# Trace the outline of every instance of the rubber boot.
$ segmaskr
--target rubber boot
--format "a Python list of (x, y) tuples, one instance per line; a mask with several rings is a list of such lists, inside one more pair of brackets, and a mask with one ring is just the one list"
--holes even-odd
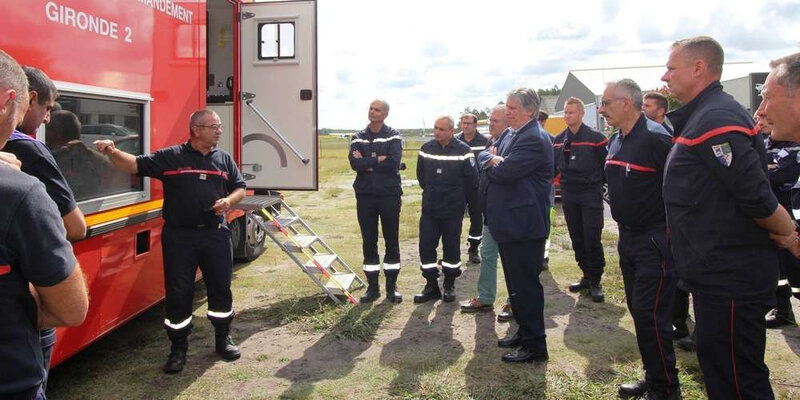
[(241, 354), (239, 349), (233, 341), (230, 335), (230, 325), (233, 319), (233, 315), (223, 319), (208, 317), (215, 329), (215, 350), (225, 361), (231, 361), (240, 358)]
[(359, 301), (362, 303), (372, 303), (380, 297), (379, 284), (379, 271), (366, 271), (365, 274), (367, 278), (368, 284), (367, 290), (364, 295), (360, 297)]
[(443, 297), (443, 302), (452, 302), (456, 299), (455, 290), (455, 283), (456, 275), (452, 274), (445, 274), (443, 285), (444, 292)]
[(418, 304), (420, 303), (424, 303), (431, 300), (437, 300), (441, 298), (441, 292), (439, 288), (437, 278), (433, 277), (427, 277), (427, 282), (421, 293), (414, 295), (414, 303)]
[(193, 325), (191, 324), (183, 329), (177, 330), (167, 328), (166, 331), (171, 343), (170, 351), (168, 359), (163, 368), (163, 371), (168, 374), (173, 374), (181, 372), (185, 366), (188, 347), (188, 336), (190, 333)]
[(386, 281), (386, 297), (388, 301), (394, 304), (398, 304), (402, 302), (403, 299), (401, 294), (396, 291), (396, 284), (399, 273), (399, 270), (384, 270)]

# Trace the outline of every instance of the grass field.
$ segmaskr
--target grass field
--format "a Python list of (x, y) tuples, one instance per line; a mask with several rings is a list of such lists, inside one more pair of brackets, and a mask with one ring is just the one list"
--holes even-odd
[[(53, 399), (529, 399), (614, 399), (618, 384), (638, 379), (642, 374), (631, 318), (626, 309), (616, 254), (616, 224), (607, 218), (603, 239), (607, 264), (604, 280), (606, 303), (596, 304), (565, 289), (578, 275), (561, 211), (554, 222), (550, 269), (541, 274), (546, 296), (545, 315), (550, 361), (544, 365), (506, 365), (499, 360), (504, 351), (495, 342), (516, 328), (495, 321), (495, 314), (461, 314), (456, 303), (431, 303), (415, 306), (410, 299), (424, 284), (418, 268), (417, 239), (421, 192), (416, 185), (405, 186), (400, 228), (402, 263), (399, 288), (406, 300), (398, 306), (380, 300), (372, 305), (335, 307), (289, 259), (272, 244), (257, 261), (235, 266), (233, 286), (237, 314), (232, 334), (243, 350), (242, 359), (231, 363), (222, 362), (213, 352), (213, 329), (205, 318), (205, 291), (202, 282), (195, 287), (195, 329), (191, 338), (187, 368), (180, 374), (169, 377), (160, 372), (169, 347), (162, 325), (163, 305), (159, 305), (56, 368), (51, 375), (48, 394)], [(354, 269), (360, 269), (360, 234), (355, 218), (355, 202), (351, 186), (354, 175), (347, 162), (347, 141), (323, 136), (320, 157), (320, 191), (287, 193), (287, 201)], [(767, 360), (777, 398), (800, 399), (800, 329), (793, 327), (768, 333)], [(677, 350), (684, 399), (705, 399), (701, 373), (694, 354)], [(457, 281), (458, 302), (474, 296), (479, 266), (466, 264), (465, 272)], [(403, 157), (408, 169), (402, 173), (404, 180), (415, 180), (416, 151), (407, 151)], [(499, 273), (497, 311), (507, 294)]]

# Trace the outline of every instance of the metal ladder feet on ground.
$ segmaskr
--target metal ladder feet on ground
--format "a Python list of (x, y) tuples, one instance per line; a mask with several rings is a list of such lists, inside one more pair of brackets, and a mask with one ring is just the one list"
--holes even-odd
[(365, 283), (358, 274), (349, 267), (345, 261), (332, 250), (330, 246), (309, 227), (279, 196), (246, 196), (235, 208), (250, 211), (262, 218), (253, 218), (254, 222), (258, 224), (265, 232), (309, 277), (313, 282), (337, 304), (344, 304), (339, 296), (343, 296), (347, 301), (354, 305), (359, 304), (350, 291), (365, 287)]

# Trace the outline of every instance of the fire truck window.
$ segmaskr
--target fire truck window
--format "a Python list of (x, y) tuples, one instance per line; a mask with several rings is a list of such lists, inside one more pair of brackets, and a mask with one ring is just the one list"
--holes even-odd
[(143, 143), (144, 105), (138, 103), (75, 97), (68, 95), (62, 95), (57, 99), (63, 110), (51, 112), (50, 122), (46, 125), (45, 141), (52, 150), (54, 157), (75, 195), (77, 201), (96, 199), (119, 194), (143, 190), (143, 180), (134, 175), (123, 172), (111, 165), (107, 157), (96, 150), (92, 142), (102, 139), (113, 140), (118, 149), (136, 155), (142, 154)]
[(259, 59), (282, 59), (295, 57), (295, 34), (294, 23), (261, 23), (258, 30), (260, 47), (259, 48)]

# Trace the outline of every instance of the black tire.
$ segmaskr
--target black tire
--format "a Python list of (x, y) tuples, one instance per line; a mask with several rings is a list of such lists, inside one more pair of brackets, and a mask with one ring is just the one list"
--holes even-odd
[(232, 236), (234, 260), (239, 261), (248, 262), (257, 259), (264, 251), (266, 234), (254, 220), (262, 218), (251, 213), (247, 213), (246, 215), (236, 219), (230, 223), (230, 227)]

